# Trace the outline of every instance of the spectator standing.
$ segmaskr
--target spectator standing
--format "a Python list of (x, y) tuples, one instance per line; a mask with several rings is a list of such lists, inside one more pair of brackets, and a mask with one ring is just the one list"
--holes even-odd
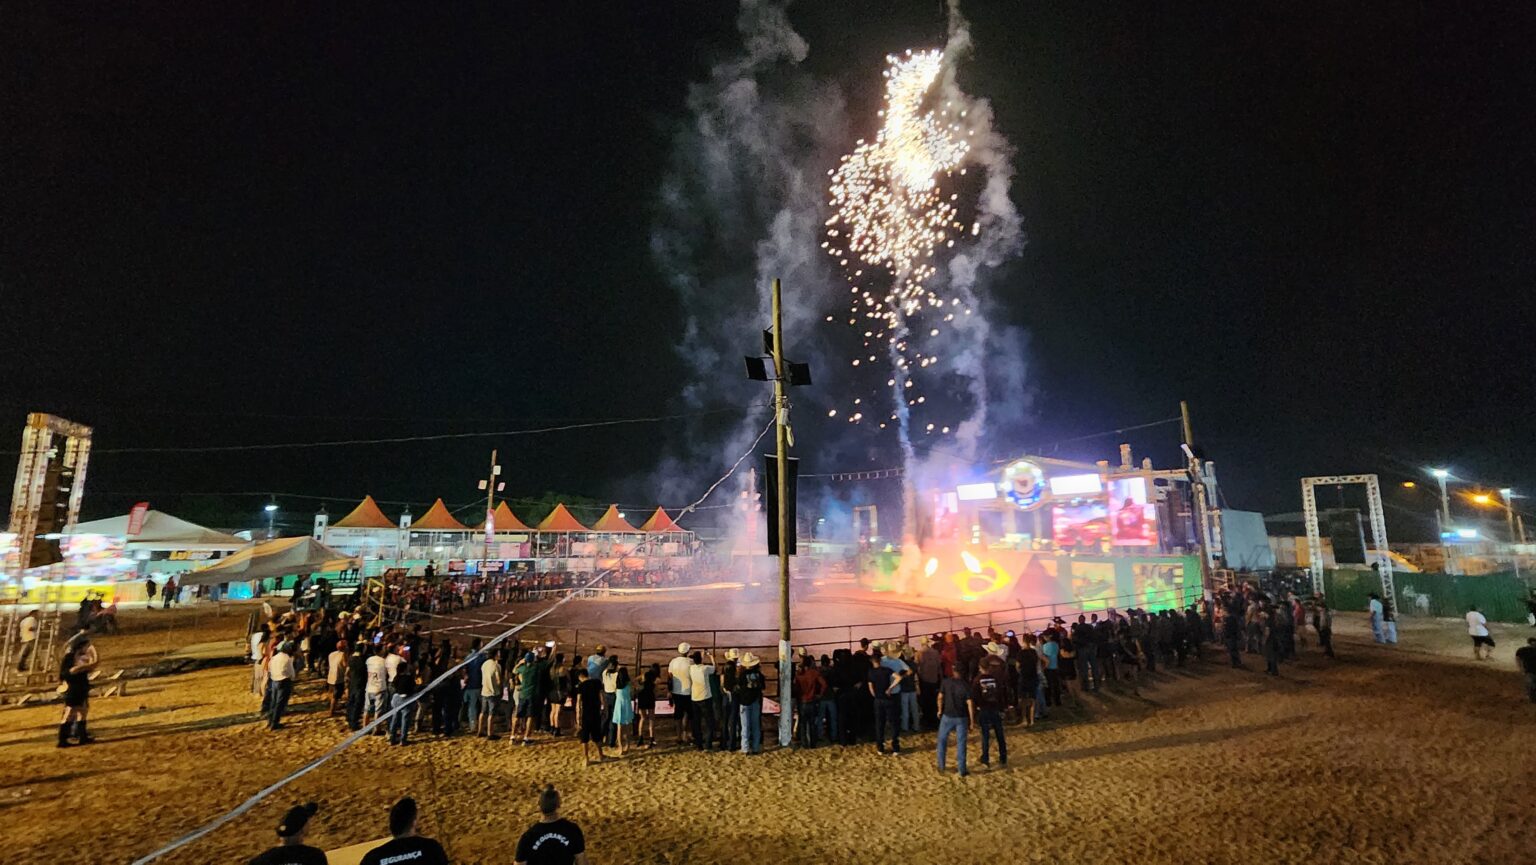
[(624, 732), (635, 720), (632, 680), (627, 669), (620, 666), (615, 677), (616, 687), (612, 703), (611, 730), (614, 734), (618, 757), (622, 757), (624, 753)]
[(989, 731), (995, 735), (998, 747), (999, 765), (1007, 766), (1007, 748), (1004, 734), (1003, 713), (1013, 700), (1004, 662), (1000, 658), (984, 658), (980, 671), (969, 685), (982, 744), (981, 764), (990, 767), (990, 740)]
[(461, 673), (462, 695), (466, 720), (472, 734), (478, 735), (483, 683), (482, 668), (486, 658), (481, 649), (482, 644), (480, 638), (473, 638), (470, 644), (470, 654), (465, 663)]
[(1490, 658), (1496, 645), (1488, 630), (1486, 617), (1475, 606), (1471, 606), (1465, 617), (1474, 652), (1474, 658), (1478, 660), (1486, 660)]
[(318, 810), (318, 804), (312, 802), (290, 808), (276, 828), (279, 844), (250, 859), (247, 865), (327, 865), (328, 860), (324, 850), (303, 843), (308, 821)]
[(686, 742), (691, 703), (691, 672), (692, 660), (687, 656), (692, 647), (684, 641), (677, 646), (678, 652), (668, 665), (669, 683), (669, 702), (673, 709), (677, 726), (677, 739), (679, 746)]
[(391, 840), (369, 851), (361, 860), (360, 865), (392, 865), (396, 863), (412, 865), (448, 865), (449, 861), (443, 847), (435, 840), (418, 836), (416, 832), (418, 813), (415, 799), (407, 797), (398, 801), (389, 811), (389, 830), (392, 836)]
[(339, 641), (334, 650), (330, 652), (327, 661), (327, 683), (329, 695), (328, 716), (334, 716), (337, 712), (339, 706), (345, 706), (344, 697), (347, 681), (346, 669), (349, 656), (346, 644)]
[(535, 722), (535, 697), (541, 681), (534, 651), (530, 651), (525, 653), (513, 672), (516, 684), (517, 702), (514, 724), (508, 735), (513, 739), (518, 738), (521, 727), (521, 744), (525, 746), (531, 744), (531, 738)]
[(603, 750), (603, 730), (604, 720), (602, 712), (603, 696), (601, 680), (590, 676), (584, 666), (578, 670), (578, 683), (576, 689), (576, 713), (578, 721), (578, 737), (582, 745), (584, 765), (590, 766), (592, 762), (590, 755), (591, 747), (596, 746), (598, 763), (606, 759)]
[[(88, 734), (87, 725), (90, 691), (90, 675), (97, 667), (100, 660), (87, 632), (81, 631), (66, 644), (59, 671), (59, 678), (65, 689), (64, 697), (65, 711), (58, 732), (57, 747), (69, 747), (73, 744), (86, 745), (96, 741)], [(75, 743), (69, 742), (70, 738), (75, 738)]]
[(969, 726), (974, 724), (974, 703), (968, 686), (963, 677), (963, 668), (957, 664), (942, 682), (938, 697), (939, 721), (937, 740), (937, 768), (942, 773), (945, 769), (947, 744), (951, 731), (956, 734), (956, 758), (959, 777), (967, 777), (966, 751)]
[(617, 681), (620, 670), (618, 655), (610, 655), (601, 677), (603, 692), (602, 697), (603, 731), (604, 743), (609, 747), (616, 747), (617, 732), (614, 728), (613, 716), (617, 698)]
[(1374, 641), (1379, 644), (1385, 642), (1383, 613), (1385, 609), (1379, 594), (1373, 592), (1369, 594), (1368, 611), (1369, 623)]
[(717, 737), (716, 722), (711, 681), (715, 674), (714, 656), (711, 651), (708, 664), (704, 663), (700, 652), (695, 651), (690, 655), (691, 663), (689, 670), (691, 706), (690, 711), (690, 728), (696, 750), (705, 750)]
[(346, 720), (349, 728), (354, 731), (361, 728), (369, 675), (367, 663), (370, 653), (366, 643), (358, 642), (355, 647), (355, 652), (349, 657), (347, 668)]
[(820, 705), (827, 686), (813, 658), (806, 656), (794, 680), (794, 693), (799, 720), (798, 724), (799, 738), (804, 746), (814, 748), (818, 742), (819, 725), (821, 718)]
[(1045, 641), (1041, 647), (1040, 653), (1044, 661), (1044, 673), (1046, 705), (1051, 708), (1061, 706), (1062, 682), (1059, 666), (1061, 653), (1061, 649), (1058, 639), (1058, 632), (1049, 628), (1045, 633)]
[(1314, 596), (1313, 617), (1313, 625), (1318, 634), (1319, 645), (1323, 650), (1326, 657), (1331, 659), (1335, 657), (1332, 642), (1332, 614), (1323, 596), (1319, 594)]
[(930, 641), (918, 654), (916, 659), (917, 671), (918, 702), (924, 728), (933, 729), (937, 724), (937, 695), (943, 672), (943, 662), (939, 647), (942, 641), (940, 635), (935, 634)]
[(886, 754), (885, 742), (886, 730), (890, 730), (892, 754), (900, 754), (899, 729), (899, 711), (896, 696), (899, 691), (899, 681), (894, 670), (884, 665), (882, 655), (877, 651), (869, 657), (870, 669), (866, 685), (872, 704), (875, 741), (878, 753)]
[(494, 655), (486, 654), (480, 668), (481, 688), (481, 711), (475, 731), (476, 735), (481, 735), (482, 728), (484, 737), (491, 741), (499, 738), (495, 732), (495, 723), (498, 701), (504, 684), (501, 664)]
[(269, 722), (268, 726), (269, 730), (277, 730), (282, 728), (281, 720), (292, 694), (296, 672), (292, 654), (294, 650), (291, 641), (283, 641), (273, 655), (268, 667), (269, 686), (271, 693)]
[(588, 865), (583, 832), (576, 824), (559, 816), (561, 797), (552, 785), (546, 785), (539, 798), (540, 819), (521, 836), (515, 852), (515, 865)]
[(656, 698), (656, 684), (660, 678), (660, 665), (652, 663), (642, 676), (636, 694), (638, 721), (636, 731), (637, 743), (645, 743), (647, 748), (654, 748), (656, 743), (654, 725)]
[(408, 735), (414, 724), (419, 700), (413, 700), (419, 690), (418, 667), (414, 660), (405, 659), (396, 667), (396, 674), (391, 685), (391, 707), (394, 712), (389, 721), (390, 735), (390, 744), (404, 746), (408, 744)]
[(739, 707), (741, 738), (741, 753), (746, 754), (760, 754), (762, 749), (761, 717), (763, 692), (765, 683), (764, 677), (759, 667), (760, 661), (752, 652), (745, 652), (740, 660), (735, 695), (735, 701)]

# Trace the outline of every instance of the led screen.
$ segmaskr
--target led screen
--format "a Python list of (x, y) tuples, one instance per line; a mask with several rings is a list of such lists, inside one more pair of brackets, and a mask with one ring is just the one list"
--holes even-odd
[(1057, 505), (1052, 508), (1052, 527), (1054, 543), (1058, 549), (1098, 549), (1109, 534), (1108, 511), (1102, 501), (1077, 505)]
[(1109, 508), (1112, 518), (1112, 542), (1118, 546), (1150, 547), (1158, 544), (1156, 507), (1148, 499), (1146, 479), (1142, 477), (1114, 479), (1109, 486)]

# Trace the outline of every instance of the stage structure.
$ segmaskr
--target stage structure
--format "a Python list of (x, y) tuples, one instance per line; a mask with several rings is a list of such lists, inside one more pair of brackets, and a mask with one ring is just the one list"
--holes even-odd
[[(60, 540), (77, 522), (91, 445), (92, 428), (45, 413), (30, 413), (22, 433), (22, 443), (13, 490), (9, 531), (0, 542), (7, 578), (5, 594), (11, 602), (4, 640), (0, 647), (0, 666), (8, 684), (17, 675), (27, 682), (53, 676), (55, 652), (60, 641), (61, 592), (53, 573), (64, 560)], [(43, 576), (46, 587), (37, 600), (40, 615), (28, 672), (19, 673), (12, 661), (21, 649), (18, 637), (18, 602), (27, 597), (28, 570)]]
[(1200, 494), (1215, 498), (1215, 465), (1203, 461), (1197, 476), (1185, 467), (1156, 470), (1148, 459), (1135, 464), (1129, 445), (1121, 445), (1118, 466), (1107, 460), (1088, 462), (1024, 455), (985, 473), (951, 471), (944, 486), (933, 486), (933, 475), (917, 497), (917, 562), (902, 561), (912, 554), (893, 538), (879, 537), (873, 515), (855, 507), (861, 561), (855, 566), (861, 585), (874, 590), (989, 604), (1072, 603), (1081, 610), (1186, 607), (1208, 592), (1206, 539), (1213, 536), (1209, 521), (1220, 519), (1220, 510), (1199, 508)]
[(1376, 474), (1307, 477), (1301, 480), (1304, 516), (1310, 562), (1308, 570), (1312, 580), (1314, 593), (1324, 592), (1324, 576), (1322, 547), (1315, 493), (1314, 488), (1319, 485), (1333, 486), (1348, 484), (1365, 484), (1367, 493), (1368, 510), (1376, 556), (1371, 557), (1380, 577), (1383, 603), (1392, 611), (1396, 611), (1393, 563), (1389, 552), (1379, 480)]

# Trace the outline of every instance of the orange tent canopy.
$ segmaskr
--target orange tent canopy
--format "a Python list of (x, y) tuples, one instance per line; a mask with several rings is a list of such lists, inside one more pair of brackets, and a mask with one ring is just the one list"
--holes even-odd
[(447, 509), (442, 499), (438, 498), (427, 512), (413, 522), (409, 528), (414, 531), (420, 530), (469, 531), (467, 527), (455, 519)]
[(541, 531), (564, 532), (586, 532), (590, 531), (587, 527), (581, 524), (566, 508), (563, 503), (559, 503), (553, 511), (538, 524), (537, 529)]
[(592, 527), (592, 531), (597, 532), (622, 533), (636, 533), (639, 531), (634, 526), (627, 522), (619, 512), (616, 505), (611, 504), (605, 513)]
[(373, 528), (388, 529), (397, 528), (396, 524), (385, 516), (370, 495), (366, 495), (363, 501), (343, 518), (330, 525), (334, 527), (349, 528)]
[[(524, 523), (511, 511), (506, 502), (502, 501), (498, 503), (494, 513), (494, 531), (498, 533), (507, 532), (526, 532), (533, 530)], [(484, 521), (482, 521), (474, 528), (478, 530), (484, 530)]]
[(677, 532), (685, 531), (667, 514), (663, 508), (658, 507), (648, 520), (642, 524), (640, 530), (648, 533)]

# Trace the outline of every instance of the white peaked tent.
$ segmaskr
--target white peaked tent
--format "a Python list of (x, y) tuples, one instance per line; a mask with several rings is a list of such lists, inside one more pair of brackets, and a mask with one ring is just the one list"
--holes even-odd
[(141, 532), (133, 537), (127, 534), (129, 514), (76, 524), (70, 534), (89, 534), (126, 538), (128, 549), (217, 552), (238, 550), (249, 545), (249, 541), (204, 527), (157, 510), (148, 510)]
[(341, 571), (360, 568), (359, 558), (347, 556), (308, 537), (297, 537), (258, 542), (206, 568), (185, 574), (180, 580), (182, 585), (211, 585), (232, 582), (245, 582), (291, 575)]

